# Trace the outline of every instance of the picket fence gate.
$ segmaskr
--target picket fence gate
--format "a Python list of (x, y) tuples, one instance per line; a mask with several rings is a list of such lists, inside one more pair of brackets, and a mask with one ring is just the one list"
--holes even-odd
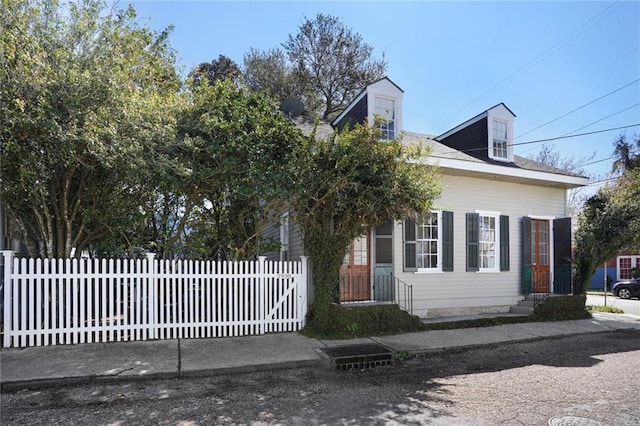
[(229, 337), (299, 330), (304, 326), (307, 304), (307, 260), (279, 262), (260, 257), (255, 261), (228, 262), (222, 261), (157, 260), (152, 253), (145, 259), (17, 259), (12, 251), (2, 251), (4, 262), (3, 348), (157, 339)]

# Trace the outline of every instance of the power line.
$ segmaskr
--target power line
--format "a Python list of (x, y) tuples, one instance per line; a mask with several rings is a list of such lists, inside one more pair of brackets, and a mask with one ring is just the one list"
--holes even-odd
[(517, 139), (523, 136), (561, 119), (600, 100), (605, 98), (625, 88), (640, 81), (640, 78), (639, 78), (621, 87), (595, 99), (556, 118), (519, 135), (514, 139)]
[(511, 144), (513, 146), (524, 145), (528, 144), (545, 142), (550, 141), (556, 140), (576, 137), (606, 132), (640, 126), (640, 123), (631, 125), (623, 126), (595, 131), (578, 134), (572, 135), (567, 134), (552, 138), (536, 140), (534, 141), (523, 142)]
[(569, 132), (561, 136), (565, 136), (575, 132), (579, 131), (599, 122), (600, 122), (614, 116), (640, 105), (640, 102), (631, 106), (612, 114), (590, 123), (582, 127)]
[(607, 69), (620, 61), (632, 53), (638, 51), (638, 47), (636, 47), (620, 56), (603, 67), (600, 68), (579, 81), (577, 81), (552, 95), (539, 103), (535, 106), (543, 105), (561, 94), (574, 87), (583, 83), (590, 78), (599, 73)]
[[(589, 166), (593, 164), (602, 163), (602, 162), (614, 159), (617, 156), (613, 155), (610, 155), (609, 157), (598, 160), (591, 161), (587, 163), (585, 163), (579, 164), (580, 167)], [(633, 152), (629, 152), (629, 155), (636, 155), (640, 154), (640, 151), (637, 151)]]
[[(629, 128), (640, 126), (640, 123), (629, 125), (606, 129), (598, 130), (579, 134), (569, 135), (564, 135), (556, 137), (516, 143), (509, 144), (506, 146), (517, 146), (524, 145), (547, 142), (558, 140), (571, 138), (596, 134)], [(479, 148), (469, 148), (469, 149), (445, 151), (440, 154), (447, 154), (461, 152), (465, 153), (479, 151), (483, 151), (487, 149), (487, 147), (483, 147)]]
[(505, 84), (519, 74), (540, 60), (549, 53), (564, 44), (579, 33), (587, 29), (585, 27), (593, 25), (600, 16), (605, 14), (609, 15), (614, 10), (608, 11), (615, 6), (621, 7), (619, 6), (620, 0), (618, 0), (587, 21), (575, 30), (567, 35), (561, 40), (547, 49), (519, 68), (490, 89), (486, 91), (465, 106), (436, 125), (437, 127), (446, 122), (482, 99), (487, 95)]
[(611, 178), (600, 179), (602, 180), (593, 181), (588, 183), (587, 186), (591, 186), (592, 185), (609, 181), (616, 180), (619, 178), (617, 177), (609, 177)]

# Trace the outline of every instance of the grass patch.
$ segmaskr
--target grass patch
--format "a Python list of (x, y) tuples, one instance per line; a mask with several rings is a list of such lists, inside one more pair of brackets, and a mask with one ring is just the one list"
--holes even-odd
[(309, 337), (324, 339), (343, 339), (406, 333), (433, 330), (444, 330), (485, 327), (532, 322), (538, 322), (592, 318), (590, 312), (585, 309), (586, 295), (572, 296), (551, 297), (537, 307), (533, 314), (529, 316), (510, 316), (447, 322), (429, 323), (425, 324), (417, 317), (402, 310), (396, 305), (382, 305), (351, 307), (332, 305), (330, 314), (331, 324), (329, 331), (321, 332), (309, 321), (301, 333)]
[(586, 307), (589, 311), (594, 312), (619, 313), (625, 313), (622, 309), (610, 306), (594, 305), (587, 305)]

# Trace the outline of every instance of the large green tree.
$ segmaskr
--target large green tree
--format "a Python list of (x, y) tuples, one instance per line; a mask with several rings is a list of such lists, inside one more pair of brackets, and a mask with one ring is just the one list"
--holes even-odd
[(261, 91), (268, 93), (276, 99), (280, 101), (291, 98), (300, 99), (315, 97), (311, 94), (305, 93), (305, 88), (300, 85), (294, 73), (293, 67), (288, 61), (286, 53), (281, 49), (277, 48), (265, 51), (261, 51), (252, 47), (249, 52), (245, 54), (243, 59), (244, 65), (243, 78), (244, 82), (250, 90), (258, 92)]
[(192, 87), (190, 104), (178, 119), (178, 137), (175, 147), (183, 169), (187, 171), (180, 184), (180, 192), (186, 197), (183, 218), (188, 221), (187, 249), (191, 256), (230, 259), (248, 259), (260, 252), (260, 235), (263, 227), (280, 214), (286, 201), (291, 180), (290, 166), (294, 152), (302, 137), (301, 132), (277, 110), (277, 102), (261, 93), (252, 92), (243, 87), (238, 88), (228, 80)]
[(362, 88), (385, 75), (388, 64), (384, 58), (378, 59), (373, 56), (373, 47), (365, 42), (360, 34), (347, 27), (339, 18), (331, 15), (319, 14), (314, 19), (304, 18), (295, 35), (290, 35), (282, 45), (283, 50), (275, 49), (263, 52), (253, 49), (244, 57), (244, 75), (250, 87), (255, 90), (268, 90), (280, 100), (290, 97), (300, 98), (304, 103), (307, 111), (325, 120), (333, 119), (353, 100)]
[(91, 0), (62, 6), (55, 0), (32, 2), (2, 0), (0, 12), (0, 139), (2, 146), (1, 192), (3, 207), (15, 223), (32, 254), (47, 257), (65, 257), (107, 237), (124, 233), (146, 190), (139, 177), (146, 175), (141, 170), (153, 167), (155, 146), (173, 135), (171, 111), (180, 82), (174, 68), (174, 55), (167, 42), (168, 31), (157, 33), (139, 25), (134, 10), (107, 10), (102, 2)]
[(433, 201), (440, 193), (440, 187), (437, 169), (424, 161), (429, 151), (421, 147), (405, 148), (398, 140), (381, 142), (379, 130), (363, 125), (356, 125), (352, 130), (346, 129), (327, 138), (321, 138), (311, 135), (298, 147), (295, 168), (296, 175), (292, 199), (296, 220), (300, 223), (304, 237), (305, 249), (313, 268), (314, 298), (308, 325), (322, 333), (331, 329), (330, 306), (336, 299), (339, 282), (339, 270), (350, 243), (355, 238), (390, 219), (401, 220), (411, 215), (423, 213), (429, 209)]
[(215, 81), (229, 79), (235, 83), (239, 82), (242, 74), (238, 65), (231, 59), (224, 55), (219, 55), (219, 57), (209, 62), (205, 62), (198, 65), (190, 72), (189, 77), (192, 83), (197, 84), (203, 79), (207, 80), (212, 85)]
[[(640, 250), (640, 153), (634, 153), (633, 146), (624, 137), (620, 137), (616, 140), (614, 153), (617, 157), (614, 163), (614, 170), (622, 173), (613, 184), (600, 188), (597, 193), (588, 199), (579, 217), (578, 226), (575, 237), (576, 248), (575, 259), (576, 275), (582, 286), (582, 292), (586, 291), (590, 281), (598, 266), (614, 257), (622, 250)], [(640, 137), (635, 143), (640, 147)]]

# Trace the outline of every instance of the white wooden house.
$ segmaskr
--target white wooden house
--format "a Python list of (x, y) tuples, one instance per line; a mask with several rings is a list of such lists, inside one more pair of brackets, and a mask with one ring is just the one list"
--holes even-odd
[[(367, 86), (333, 122), (322, 125), (317, 134), (328, 134), (336, 129), (366, 120), (373, 125), (374, 114), (387, 118), (381, 126), (383, 137), (391, 139), (399, 136), (404, 144), (424, 143), (433, 149), (429, 161), (439, 165), (444, 189), (430, 214), (417, 221), (410, 219), (385, 224), (354, 241), (342, 269), (340, 297), (341, 304), (397, 301), (403, 289), (411, 288), (412, 312), (420, 317), (505, 312), (529, 293), (555, 293), (566, 294), (571, 292), (571, 222), (567, 208), (567, 190), (586, 185), (589, 179), (513, 154), (514, 114), (502, 102), (438, 136), (419, 134), (404, 130), (402, 116), (403, 90), (386, 77)], [(285, 213), (279, 226), (275, 226), (265, 235), (281, 240), (281, 253), (270, 255), (293, 259), (305, 253), (303, 237)], [(295, 122), (307, 133), (313, 128), (313, 122), (298, 117)]]

